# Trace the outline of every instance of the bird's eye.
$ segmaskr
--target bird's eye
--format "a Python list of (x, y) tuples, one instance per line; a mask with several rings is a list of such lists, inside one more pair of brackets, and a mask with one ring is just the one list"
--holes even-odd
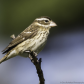
[(50, 21), (46, 20), (45, 20), (46, 23)]

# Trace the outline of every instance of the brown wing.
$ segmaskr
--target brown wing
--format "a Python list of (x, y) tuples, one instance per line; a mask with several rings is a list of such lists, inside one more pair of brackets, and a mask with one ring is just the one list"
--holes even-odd
[(37, 34), (38, 30), (38, 26), (36, 26), (36, 27), (31, 25), (29, 28), (27, 28), (21, 33), (13, 40), (12, 40), (6, 48), (2, 51), (4, 55), (4, 53), (6, 53), (15, 47), (19, 44), (28, 39), (32, 38)]

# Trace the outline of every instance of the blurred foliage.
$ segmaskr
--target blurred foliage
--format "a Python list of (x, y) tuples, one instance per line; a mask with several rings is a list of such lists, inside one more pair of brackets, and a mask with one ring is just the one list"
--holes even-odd
[(41, 16), (48, 16), (52, 18), (50, 19), (52, 19), (57, 23), (59, 28), (54, 28), (51, 33), (55, 32), (59, 33), (61, 31), (69, 30), (72, 28), (68, 29), (70, 28), (66, 28), (73, 25), (83, 24), (84, 20), (84, 0), (0, 0), (0, 34), (4, 36), (8, 36), (14, 33), (15, 35), (16, 33), (16, 35), (24, 30), (27, 26), (31, 24), (34, 19)]

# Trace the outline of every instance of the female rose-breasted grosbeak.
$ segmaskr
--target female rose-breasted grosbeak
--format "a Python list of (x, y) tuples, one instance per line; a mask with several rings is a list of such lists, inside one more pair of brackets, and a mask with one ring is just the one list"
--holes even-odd
[(18, 55), (25, 57), (28, 57), (28, 52), (25, 51), (33, 51), (37, 53), (38, 54), (43, 48), (46, 42), (47, 38), (49, 34), (49, 31), (51, 27), (57, 26), (55, 22), (52, 21), (49, 17), (45, 16), (38, 18), (35, 19), (33, 23), (22, 32), (15, 38), (13, 34), (13, 38), (12, 36), (13, 39), (6, 48), (2, 51), (4, 55), (5, 52), (6, 54), (0, 61), (1, 64), (2, 62), (7, 60)]

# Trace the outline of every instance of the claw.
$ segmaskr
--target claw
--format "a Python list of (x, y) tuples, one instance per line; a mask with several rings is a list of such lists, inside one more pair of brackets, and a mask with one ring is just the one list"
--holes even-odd
[(31, 53), (35, 56), (37, 56), (37, 53), (33, 51)]

